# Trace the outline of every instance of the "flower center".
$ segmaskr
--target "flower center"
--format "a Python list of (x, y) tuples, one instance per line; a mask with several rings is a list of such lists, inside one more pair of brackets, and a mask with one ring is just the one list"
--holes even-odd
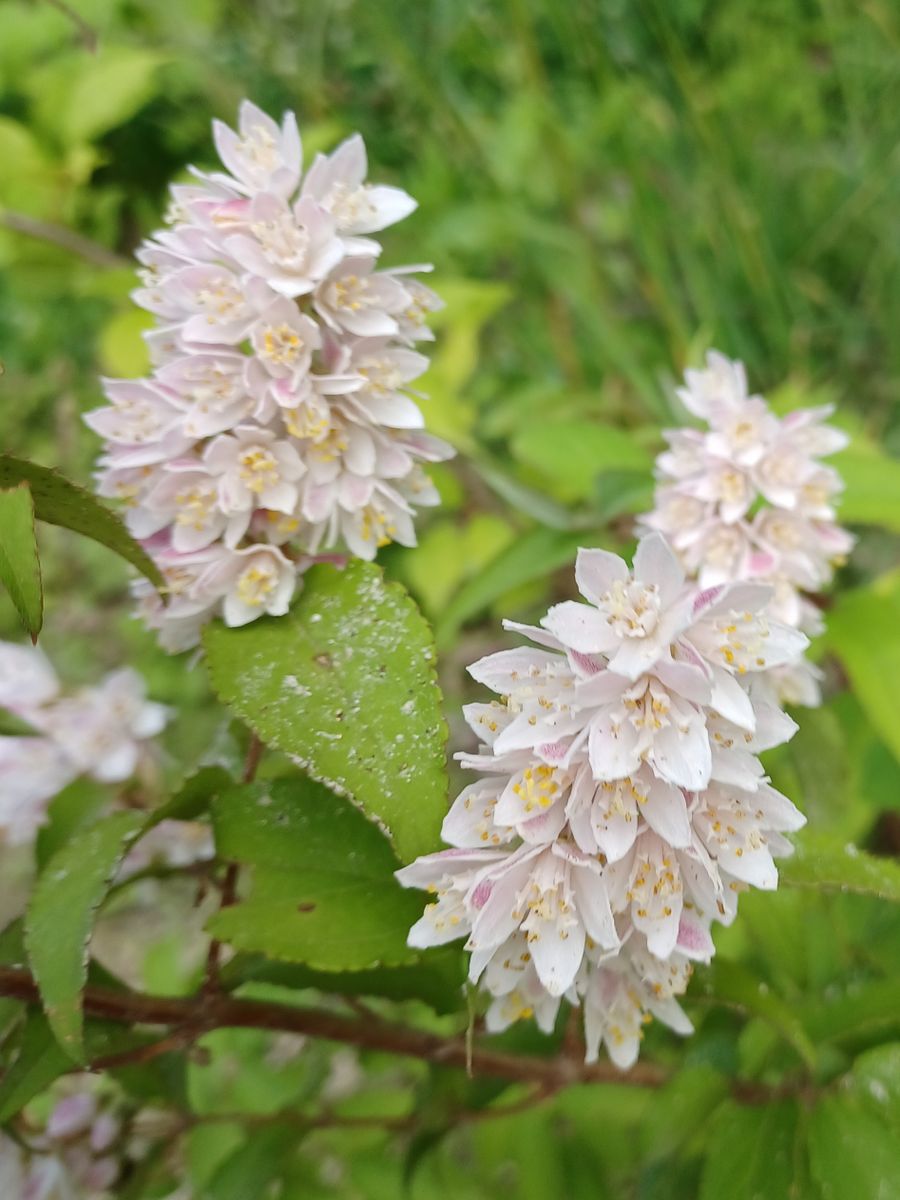
[(608, 592), (603, 596), (600, 607), (606, 614), (608, 622), (621, 637), (642, 638), (653, 633), (658, 626), (661, 608), (657, 585), (653, 584), (647, 585), (635, 580), (616, 580)]
[(259, 350), (262, 357), (275, 364), (292, 368), (307, 349), (304, 339), (287, 322), (277, 326), (268, 326), (264, 331)]
[(265, 255), (271, 262), (301, 271), (306, 265), (310, 247), (310, 239), (308, 231), (297, 223), (290, 214), (282, 214), (268, 220), (253, 223), (250, 228), (259, 241)]
[(237, 593), (241, 601), (249, 606), (256, 607), (261, 607), (274, 590), (277, 582), (274, 570), (269, 566), (253, 565), (245, 570), (240, 577), (237, 584)]
[(261, 446), (253, 446), (242, 452), (239, 459), (240, 465), (240, 479), (251, 492), (258, 494), (277, 483), (279, 479), (278, 465), (274, 456), (270, 451)]
[(370, 189), (366, 184), (354, 188), (340, 182), (333, 184), (326, 198), (324, 205), (332, 214), (339, 226), (353, 226), (361, 220), (369, 220), (377, 216), (377, 209), (369, 198)]

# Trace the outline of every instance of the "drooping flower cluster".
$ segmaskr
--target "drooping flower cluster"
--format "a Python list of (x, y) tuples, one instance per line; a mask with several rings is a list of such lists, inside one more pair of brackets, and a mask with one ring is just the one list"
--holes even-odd
[[(705, 423), (706, 429), (682, 428), (666, 432), (668, 448), (657, 460), (657, 485), (654, 509), (642, 518), (643, 527), (660, 531), (667, 535), (686, 569), (704, 587), (746, 578), (770, 582), (775, 590), (769, 611), (774, 617), (813, 636), (823, 628), (818, 608), (803, 594), (818, 591), (830, 582), (834, 569), (852, 549), (853, 537), (836, 524), (835, 502), (843, 486), (838, 472), (820, 460), (848, 444), (844, 433), (824, 423), (833, 410), (830, 406), (796, 410), (779, 419), (760, 395), (749, 395), (744, 366), (714, 351), (709, 353), (705, 370), (688, 370), (678, 395), (688, 412)], [(817, 668), (803, 660), (771, 677), (781, 699), (812, 706), (820, 702)]]
[(110, 405), (87, 415), (88, 424), (105, 439), (97, 490), (126, 502), (129, 528), (155, 558), (168, 582), (169, 602), (165, 608), (145, 583), (136, 584), (145, 616), (170, 651), (193, 645), (203, 621), (220, 612), (229, 625), (241, 625), (265, 613), (283, 615), (310, 556), (333, 546), (369, 560), (387, 542), (415, 545), (415, 507), (436, 504), (439, 496), (420, 465), (450, 457), (450, 446), (423, 432), (424, 417), (408, 389), (429, 363), (414, 344), (432, 338), (425, 317), (441, 303), (414, 275), (427, 267), (379, 268), (380, 243), (371, 237), (413, 211), (414, 200), (399, 188), (366, 183), (366, 151), (358, 134), (327, 156), (317, 155), (304, 176), (296, 117), (288, 112), (280, 125), (247, 101), (240, 108), (239, 133), (214, 121), (214, 141), (227, 173), (195, 173), (197, 183), (173, 186), (169, 226), (146, 241), (138, 253), (145, 281), (134, 300), (155, 315), (159, 326), (146, 336), (154, 366), (149, 379), (104, 381)]
[(602, 1041), (616, 1064), (625, 1068), (636, 1059), (643, 1024), (653, 1014), (682, 1034), (692, 1029), (676, 998), (686, 987), (694, 960), (708, 961), (714, 952), (709, 924), (732, 921), (741, 889), (777, 887), (776, 857), (792, 849), (783, 835), (805, 823), (795, 806), (768, 783), (756, 754), (789, 739), (796, 727), (759, 686), (769, 671), (794, 662), (808, 644), (805, 634), (766, 615), (773, 589), (760, 583), (730, 583), (704, 589), (686, 583), (681, 566), (661, 534), (642, 539), (631, 572), (620, 558), (603, 550), (580, 550), (575, 575), (585, 603), (565, 602), (552, 607), (538, 628), (505, 623), (537, 645), (492, 654), (471, 666), (470, 674), (501, 699), (467, 706), (466, 719), (482, 743), (479, 754), (460, 754), (461, 764), (481, 775), (459, 795), (444, 821), (443, 837), (453, 848), (420, 859), (397, 873), (403, 885), (428, 889), (435, 896), (410, 934), (410, 944), (424, 948), (466, 936), (471, 978), (492, 994), (487, 1027), (495, 1031), (532, 1014), (542, 1029), (552, 1028), (562, 996), (583, 1006), (588, 1060), (596, 1058)]
[(133, 776), (148, 748), (148, 741), (162, 730), (169, 716), (166, 707), (146, 699), (143, 679), (130, 668), (110, 673), (96, 686), (64, 694), (58, 677), (44, 654), (37, 648), (0, 642), (0, 707), (24, 722), (34, 733), (0, 737), (0, 842), (23, 845), (32, 839), (45, 818), (49, 801), (77, 777), (85, 774), (101, 782), (121, 782)]

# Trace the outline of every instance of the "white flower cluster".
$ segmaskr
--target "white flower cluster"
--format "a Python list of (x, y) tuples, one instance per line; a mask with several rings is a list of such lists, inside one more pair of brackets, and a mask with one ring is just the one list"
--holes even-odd
[[(23, 1139), (21, 1145), (0, 1133), (0, 1196), (5, 1200), (112, 1200), (120, 1194), (129, 1172), (155, 1149), (178, 1170), (182, 1177), (185, 1169), (177, 1151), (171, 1154), (178, 1125), (178, 1115), (163, 1109), (145, 1108), (135, 1111), (129, 1107), (121, 1094), (95, 1075), (71, 1074), (54, 1083), (50, 1093), (51, 1106), (46, 1116), (29, 1108), (16, 1122)], [(180, 1188), (165, 1200), (189, 1200), (187, 1189)]]
[(167, 579), (170, 603), (164, 607), (146, 583), (136, 584), (145, 617), (170, 651), (194, 645), (203, 622), (219, 612), (230, 626), (286, 611), (301, 573), (321, 548), (337, 547), (369, 560), (388, 542), (415, 545), (414, 508), (438, 503), (438, 494), (420, 465), (451, 457), (451, 447), (423, 432), (424, 418), (408, 388), (429, 363), (413, 346), (432, 337), (424, 318), (441, 303), (414, 275), (428, 267), (377, 268), (382, 246), (370, 236), (410, 214), (416, 203), (399, 188), (368, 184), (365, 147), (357, 134), (328, 156), (318, 155), (303, 176), (301, 141), (292, 112), (279, 125), (246, 100), (240, 108), (239, 133), (214, 121), (214, 141), (227, 173), (195, 173), (197, 184), (173, 186), (169, 228), (154, 234), (138, 252), (145, 284), (133, 298), (157, 317), (158, 327), (146, 336), (155, 366), (149, 379), (104, 381), (109, 406), (87, 414), (86, 421), (107, 443), (97, 480), (99, 493), (126, 501), (129, 530), (145, 544)]
[[(819, 461), (847, 445), (846, 435), (824, 423), (833, 408), (799, 409), (779, 419), (760, 395), (749, 395), (744, 366), (714, 351), (708, 354), (706, 369), (686, 371), (685, 384), (677, 393), (688, 412), (705, 423), (706, 429), (683, 428), (666, 432), (669, 449), (658, 457), (655, 508), (641, 520), (644, 527), (667, 535), (686, 569), (704, 587), (746, 578), (770, 582), (775, 590), (770, 609), (772, 616), (813, 636), (822, 629), (820, 612), (802, 593), (818, 591), (830, 582), (835, 565), (841, 563), (853, 546), (853, 537), (835, 523), (835, 501), (843, 486), (838, 472)], [(771, 677), (781, 700), (813, 706), (820, 702), (817, 668), (803, 660)]]
[(120, 782), (131, 778), (146, 751), (146, 743), (163, 729), (169, 716), (167, 708), (146, 699), (143, 678), (129, 668), (110, 673), (97, 685), (64, 695), (58, 677), (44, 654), (37, 648), (0, 642), (0, 708), (23, 720), (37, 735), (0, 736), (0, 841), (15, 845), (29, 842), (44, 821), (49, 801), (77, 777), (86, 774), (101, 782)]
[(502, 699), (466, 706), (466, 719), (483, 744), (478, 754), (458, 757), (482, 776), (463, 790), (444, 820), (443, 837), (454, 848), (421, 858), (397, 874), (402, 884), (431, 890), (435, 898), (410, 933), (410, 944), (424, 948), (466, 936), (472, 982), (480, 980), (493, 999), (486, 1018), (489, 1030), (500, 1030), (518, 1018), (534, 1015), (542, 1030), (551, 1030), (562, 997), (583, 1006), (588, 1060), (596, 1058), (602, 1041), (616, 1065), (627, 1068), (637, 1057), (643, 1025), (653, 1014), (682, 1034), (692, 1029), (676, 998), (686, 987), (693, 961), (708, 961), (714, 952), (709, 924), (733, 920), (740, 890), (778, 885), (773, 857), (791, 852), (784, 834), (802, 826), (805, 818), (766, 779), (756, 753), (790, 739), (797, 725), (767, 698), (766, 673), (796, 661), (808, 643), (805, 634), (766, 615), (773, 589), (755, 582), (723, 584), (703, 590), (686, 583), (681, 565), (661, 534), (650, 534), (637, 547), (633, 574), (622, 559), (604, 550), (579, 550), (575, 577), (586, 603), (566, 602), (553, 606), (537, 628), (505, 623), (538, 645), (491, 654), (470, 667), (470, 674)]
[(121, 1176), (124, 1129), (121, 1117), (117, 1112), (114, 1097), (103, 1093), (94, 1076), (69, 1076), (57, 1089), (58, 1096), (41, 1130), (28, 1129), (28, 1153), (0, 1134), (0, 1182), (5, 1200), (112, 1200), (113, 1188)]

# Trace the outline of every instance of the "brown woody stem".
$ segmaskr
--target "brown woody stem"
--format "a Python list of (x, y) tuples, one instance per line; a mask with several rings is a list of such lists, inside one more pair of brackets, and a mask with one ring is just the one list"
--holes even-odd
[[(418, 1059), (450, 1067), (466, 1068), (468, 1056), (465, 1037), (447, 1037), (383, 1021), (370, 1014), (364, 1021), (323, 1010), (238, 998), (222, 992), (184, 998), (159, 997), (89, 985), (84, 991), (84, 1008), (86, 1015), (124, 1023), (168, 1027), (183, 1037), (187, 1029), (248, 1028), (290, 1033)], [(549, 1093), (572, 1084), (602, 1083), (659, 1088), (669, 1080), (670, 1072), (652, 1063), (640, 1063), (623, 1073), (608, 1062), (588, 1064), (566, 1056), (542, 1057), (513, 1054), (476, 1043), (470, 1049), (473, 1074), (535, 1084)], [(31, 974), (22, 968), (0, 967), (0, 995), (36, 1005), (40, 1002), (38, 988)], [(806, 1094), (808, 1084), (774, 1086), (734, 1080), (731, 1090), (736, 1099), (749, 1104), (763, 1103), (782, 1096)]]

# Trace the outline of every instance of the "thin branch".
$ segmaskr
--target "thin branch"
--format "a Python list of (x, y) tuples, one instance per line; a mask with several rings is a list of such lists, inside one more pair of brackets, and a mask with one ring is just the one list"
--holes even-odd
[(265, 747), (262, 741), (256, 733), (252, 733), (246, 753), (242, 781), (247, 784), (254, 780)]
[(63, 0), (44, 0), (47, 4), (61, 13), (74, 25), (79, 39), (86, 50), (92, 54), (96, 54), (99, 47), (99, 39), (96, 31), (79, 13)]
[(92, 1061), (89, 1067), (90, 1071), (97, 1072), (127, 1065), (140, 1065), (150, 1062), (167, 1053), (183, 1049), (192, 1044), (203, 1030), (196, 1027), (177, 1029), (159, 1040), (117, 1053), (102, 1057)]
[[(318, 1009), (293, 1007), (277, 1003), (238, 998), (222, 993), (184, 998), (160, 997), (90, 985), (84, 990), (84, 1010), (87, 1015), (128, 1024), (169, 1026), (179, 1030), (194, 1027), (201, 1012), (203, 1028), (250, 1028), (291, 1033), (424, 1060), (438, 1064), (466, 1069), (467, 1055), (466, 1038), (443, 1036), (386, 1022), (371, 1016), (364, 1021)], [(660, 1087), (667, 1081), (669, 1073), (652, 1064), (639, 1064), (624, 1074), (608, 1063), (585, 1064), (562, 1058), (543, 1058), (511, 1054), (476, 1044), (472, 1047), (471, 1060), (474, 1073), (557, 1088), (580, 1082), (616, 1082), (635, 1086)], [(40, 1002), (38, 988), (29, 971), (20, 968), (0, 967), (0, 994), (36, 1005)]]
[[(203, 995), (210, 996), (221, 990), (220, 981), (220, 973), (222, 946), (218, 939), (212, 938), (208, 950), (203, 989)], [(254, 780), (265, 748), (264, 744), (257, 734), (253, 731), (247, 748), (242, 776), (243, 783), (249, 783)], [(236, 903), (239, 868), (237, 863), (232, 862), (227, 865), (222, 886), (219, 910), (232, 906)]]
[(101, 245), (68, 228), (40, 220), (15, 211), (3, 210), (0, 214), (0, 224), (12, 231), (51, 244), (102, 268), (120, 269), (134, 266), (129, 260)]
[[(469, 1056), (465, 1037), (448, 1037), (390, 1023), (372, 1016), (361, 1020), (318, 1009), (293, 1007), (278, 1003), (237, 998), (222, 992), (184, 998), (158, 997), (90, 985), (84, 991), (84, 1008), (86, 1015), (128, 1024), (159, 1025), (184, 1033), (187, 1029), (248, 1028), (290, 1033), (418, 1059), (448, 1067), (466, 1068)], [(476, 1043), (470, 1048), (473, 1074), (533, 1084), (549, 1092), (574, 1084), (605, 1083), (653, 1088), (663, 1087), (671, 1077), (670, 1072), (654, 1063), (639, 1063), (624, 1073), (608, 1062), (587, 1064), (564, 1056), (546, 1057), (513, 1054)], [(758, 1105), (776, 1098), (809, 1095), (810, 1084), (805, 1080), (774, 1086), (752, 1082), (732, 1081), (732, 1095), (741, 1102)], [(39, 1005), (39, 990), (29, 971), (20, 968), (0, 967), (0, 995)]]

